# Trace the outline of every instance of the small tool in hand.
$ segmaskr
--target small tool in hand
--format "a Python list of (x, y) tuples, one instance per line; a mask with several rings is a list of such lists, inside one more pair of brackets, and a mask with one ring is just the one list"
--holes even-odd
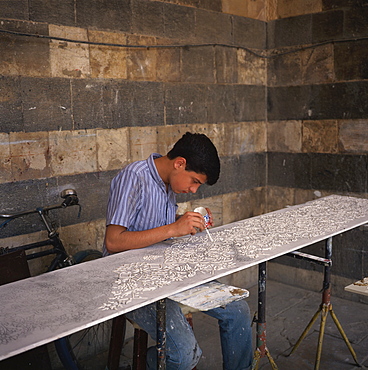
[(194, 209), (194, 212), (200, 213), (204, 218), (205, 222), (205, 229), (210, 240), (213, 242), (213, 240), (209, 232), (208, 227), (210, 219), (210, 217), (207, 211), (204, 207), (198, 207)]

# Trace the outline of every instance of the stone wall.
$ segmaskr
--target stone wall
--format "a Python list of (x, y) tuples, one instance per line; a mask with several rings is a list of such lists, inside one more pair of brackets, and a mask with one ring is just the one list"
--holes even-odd
[[(222, 163), (221, 178), (216, 186), (203, 188), (195, 196), (178, 196), (181, 211), (192, 209), (198, 204), (211, 206), (218, 225), (265, 212), (266, 162), (266, 61), (251, 52), (264, 53), (266, 45), (266, 22), (232, 12), (233, 6), (222, 11), (222, 1), (165, 1), (131, 0), (108, 1), (72, 0), (62, 1), (21, 0), (4, 2), (0, 10), (0, 29), (8, 32), (0, 32), (0, 87), (2, 95), (0, 106), (0, 197), (1, 211), (9, 213), (60, 202), (59, 193), (63, 188), (76, 188), (82, 207), (81, 218), (77, 218), (77, 208), (54, 212), (51, 216), (59, 226), (61, 235), (71, 254), (80, 249), (102, 247), (105, 212), (110, 181), (121, 167), (134, 160), (144, 159), (152, 152), (166, 153), (174, 142), (187, 131), (203, 132), (211, 138), (218, 148)], [(2, 246), (15, 246), (27, 240), (38, 240), (42, 227), (36, 217), (28, 216), (24, 222), (14, 222), (1, 230)], [(209, 43), (218, 45), (196, 46)]]
[[(220, 181), (214, 187), (204, 187), (194, 196), (178, 198), (181, 212), (199, 205), (211, 205), (218, 225), (313, 199), (333, 193), (367, 196), (367, 65), (368, 7), (365, 0), (259, 0), (251, 1), (229, 0), (121, 0), (117, 1), (67, 0), (62, 2), (39, 0), (3, 1), (0, 15), (0, 36), (0, 202), (2, 211), (10, 212), (58, 202), (60, 191), (67, 187), (74, 187), (79, 195), (83, 213), (78, 220), (76, 208), (51, 215), (60, 226), (61, 234), (71, 253), (83, 248), (101, 248), (104, 231), (104, 218), (110, 180), (120, 168), (131, 161), (146, 158), (153, 150), (164, 154), (177, 139), (188, 130), (206, 133), (217, 145), (223, 163)], [(367, 270), (367, 251), (359, 230), (357, 236), (345, 235), (336, 250), (339, 260), (333, 269), (345, 279), (359, 279)], [(36, 219), (2, 229), (0, 245), (14, 245), (39, 238), (41, 231)], [(345, 269), (344, 260), (359, 267), (353, 271)], [(295, 265), (295, 261), (279, 259), (282, 265)], [(314, 252), (323, 253), (323, 245), (311, 247)], [(313, 266), (296, 265), (305, 269), (310, 272)]]
[[(267, 206), (269, 211), (334, 193), (348, 195), (367, 197), (368, 139), (368, 105), (366, 97), (368, 90), (367, 58), (368, 32), (368, 3), (364, 1), (330, 1), (321, 2), (321, 11), (275, 20), (268, 22), (270, 52), (278, 55), (270, 59), (268, 65), (268, 112), (267, 129), (268, 135)], [(335, 277), (334, 285), (340, 296), (344, 296), (343, 287), (352, 281), (366, 277), (368, 267), (366, 233), (362, 228), (334, 238), (333, 273)], [(276, 261), (288, 266), (285, 270), (278, 265), (271, 268), (271, 277), (303, 286), (309, 285), (317, 290), (322, 288), (321, 269), (312, 264), (283, 257)], [(320, 255), (324, 256), (324, 244), (320, 243), (305, 250)], [(300, 268), (308, 270), (310, 279), (305, 279), (305, 274)], [(315, 280), (310, 277), (315, 274), (319, 275)]]

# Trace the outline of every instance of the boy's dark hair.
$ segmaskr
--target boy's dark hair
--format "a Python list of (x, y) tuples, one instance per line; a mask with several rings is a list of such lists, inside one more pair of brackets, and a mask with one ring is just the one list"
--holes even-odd
[(216, 148), (210, 139), (205, 134), (193, 133), (187, 132), (176, 142), (174, 146), (167, 154), (169, 159), (174, 159), (177, 157), (182, 157), (186, 159), (186, 170), (206, 175), (207, 177), (207, 184), (212, 185), (216, 183), (219, 177), (220, 171), (220, 162)]

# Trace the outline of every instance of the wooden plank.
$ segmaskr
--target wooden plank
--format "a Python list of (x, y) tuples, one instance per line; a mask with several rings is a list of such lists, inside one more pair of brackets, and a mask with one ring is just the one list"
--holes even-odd
[(345, 290), (350, 292), (363, 295), (368, 296), (368, 277), (366, 277), (356, 282), (345, 287)]
[(173, 295), (169, 296), (169, 298), (183, 305), (185, 305), (199, 311), (205, 311), (220, 307), (224, 307), (229, 303), (249, 297), (249, 292), (245, 289), (240, 288), (216, 282), (209, 282)]

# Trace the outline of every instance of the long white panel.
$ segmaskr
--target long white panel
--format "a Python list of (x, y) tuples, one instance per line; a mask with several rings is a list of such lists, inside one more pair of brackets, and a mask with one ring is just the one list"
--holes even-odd
[(0, 287), (1, 306), (0, 315), (0, 360), (4, 359), (127, 312), (184, 290), (229, 274), (242, 270), (349, 230), (368, 222), (368, 199), (333, 195), (300, 205), (291, 207), (226, 225), (211, 230), (212, 242), (204, 232), (195, 236), (175, 239), (142, 249), (129, 251), (5, 285)]

